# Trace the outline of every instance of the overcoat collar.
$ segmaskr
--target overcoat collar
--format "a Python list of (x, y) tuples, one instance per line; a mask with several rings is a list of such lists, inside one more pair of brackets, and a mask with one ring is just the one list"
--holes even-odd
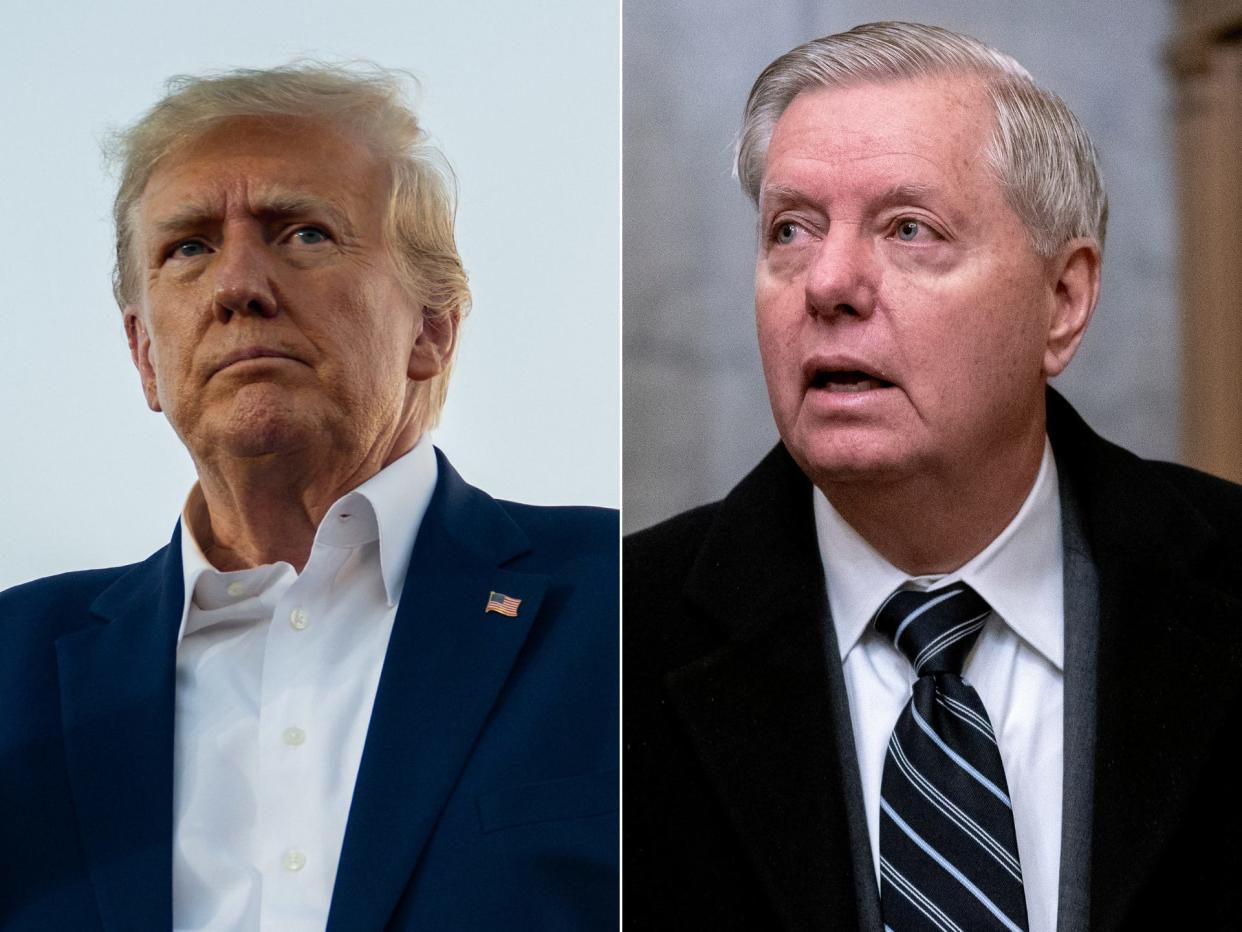
[[(525, 536), (499, 503), (464, 482), (438, 451), (439, 479), (418, 535), (380, 679), (348, 820), (328, 924), (329, 932), (382, 929), (414, 874), (437, 818), (537, 616), (548, 578), (510, 567), (530, 546)], [(183, 601), (179, 529), (169, 545), (121, 577), (98, 597), (91, 610), (101, 623), (64, 636), (57, 641), (63, 732), (71, 789), (104, 928), (111, 932), (172, 927), (172, 808), (176, 641)], [(484, 611), (491, 591), (521, 599), (517, 618)]]
[(1182, 810), (1225, 724), (1221, 719), (1239, 688), (1242, 648), (1237, 621), (1242, 618), (1242, 601), (1225, 589), (1226, 567), (1242, 565), (1242, 553), (1158, 469), (1095, 435), (1059, 395), (1049, 392), (1049, 431), (1064, 481), (1070, 483), (1080, 507), (1086, 538), (1097, 573), (1100, 600), (1091, 845), (1090, 928), (1112, 929), (1122, 922), (1136, 891), (1148, 882), (1159, 882), (1152, 872), (1180, 822)]
[(827, 616), (827, 603), (815, 540), (809, 482), (779, 445), (724, 501), (689, 576), (684, 593), (689, 602), (721, 630), (721, 647), (669, 675), (666, 683), (677, 710), (770, 899), (787, 929), (848, 928), (857, 925), (857, 905), (842, 758), (853, 759), (839, 743), (838, 721), (848, 720), (840, 662)]
[[(857, 923), (846, 788), (852, 784), (841, 763), (855, 759), (838, 726), (849, 721), (815, 542), (809, 483), (780, 444), (721, 504), (684, 589), (688, 601), (720, 628), (720, 646), (668, 676), (670, 696), (778, 914), (788, 928), (847, 928)], [(1212, 567), (1222, 566), (1224, 542), (1202, 515), (1152, 466), (1095, 436), (1058, 394), (1048, 391), (1049, 433), (1064, 480), (1073, 484), (1099, 578), (1100, 612), (1090, 893), (1092, 928), (1113, 928), (1147, 877), (1177, 822), (1178, 812), (1222, 724), (1218, 718), (1238, 689), (1242, 650), (1236, 624), (1242, 604), (1212, 579)]]

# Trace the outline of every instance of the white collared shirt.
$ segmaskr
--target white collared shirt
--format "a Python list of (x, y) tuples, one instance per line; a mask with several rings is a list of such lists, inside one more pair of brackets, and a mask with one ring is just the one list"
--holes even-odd
[(432, 442), (425, 435), (411, 451), (332, 504), (317, 530), (309, 559), (300, 575), (285, 561), (233, 572), (217, 572), (202, 554), (183, 512), (181, 543), (185, 598), (177, 651), (174, 765), (173, 911), (175, 930), (324, 930), (349, 809), (380, 674), (414, 542), (436, 484), (437, 468)]
[[(1062, 812), (1064, 598), (1061, 516), (1057, 471), (1048, 440), (1036, 481), (1015, 518), (984, 550), (953, 574), (913, 579), (915, 587), (927, 589), (961, 580), (972, 586), (994, 609), (963, 669), (964, 677), (976, 688), (997, 736), (1013, 808), (1017, 844), (1023, 874), (1030, 932), (1056, 932)], [(908, 660), (868, 623), (885, 598), (910, 578), (888, 562), (841, 517), (818, 488), (813, 497), (819, 547), (824, 567), (829, 603), (844, 668), (867, 821), (877, 879), (879, 875), (879, 796), (888, 742), (899, 715), (910, 697), (915, 676)]]

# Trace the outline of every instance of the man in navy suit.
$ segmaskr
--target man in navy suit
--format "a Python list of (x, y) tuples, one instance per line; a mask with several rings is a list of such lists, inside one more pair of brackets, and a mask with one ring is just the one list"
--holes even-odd
[(164, 413), (191, 453), (199, 477), (169, 544), (140, 564), (42, 579), (0, 594), (0, 924), (7, 930), (607, 928), (616, 925), (617, 525), (614, 512), (584, 508), (542, 508), (497, 501), (465, 483), (426, 437), (438, 418), (469, 292), (454, 240), (449, 176), (388, 74), (294, 67), (183, 81), (122, 137), (115, 290), (148, 406)]

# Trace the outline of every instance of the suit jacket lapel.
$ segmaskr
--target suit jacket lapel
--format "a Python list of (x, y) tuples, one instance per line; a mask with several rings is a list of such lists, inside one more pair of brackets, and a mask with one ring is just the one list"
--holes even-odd
[(1222, 726), (1220, 719), (1238, 689), (1241, 648), (1236, 622), (1242, 615), (1242, 604), (1212, 584), (1208, 570), (1223, 543), (1192, 506), (1146, 464), (1095, 437), (1059, 397), (1050, 398), (1050, 431), (1055, 447), (1071, 450), (1069, 479), (1083, 508), (1087, 535), (1098, 572), (1100, 603), (1090, 894), (1091, 929), (1111, 929), (1123, 920), (1135, 891), (1151, 880), (1152, 869), (1180, 819), (1183, 805)]
[(74, 802), (104, 928), (115, 931), (172, 927), (172, 794), (176, 640), (183, 602), (179, 528), (169, 545), (119, 579), (96, 600), (91, 611), (106, 623), (62, 636), (57, 643), (64, 744)]
[[(1062, 832), (1057, 927), (1062, 932), (1074, 932), (1089, 929), (1089, 895), (1093, 758), (1096, 746), (1096, 693), (1099, 616), (1099, 590), (1097, 569), (1086, 538), (1081, 506), (1069, 479), (1060, 481), (1063, 551), (1064, 593), (1064, 627)], [(1058, 472), (1068, 476), (1066, 464), (1058, 462)]]
[[(420, 528), (378, 687), (350, 811), (327, 927), (330, 932), (382, 929), (411, 879), (440, 813), (507, 678), (537, 614), (548, 578), (504, 569), (502, 565), (529, 549), (525, 535), (494, 500), (464, 483), (438, 451), (439, 481)], [(521, 600), (516, 618), (483, 611), (492, 590)]]
[(848, 928), (857, 924), (856, 892), (846, 802), (850, 784), (840, 762), (854, 758), (840, 746), (841, 722), (849, 722), (840, 662), (831, 632), (814, 530), (810, 485), (782, 447), (778, 447), (726, 500), (698, 558), (686, 588), (687, 599), (720, 628), (723, 643), (716, 650), (669, 675), (666, 684), (676, 708), (777, 912), (789, 928)]

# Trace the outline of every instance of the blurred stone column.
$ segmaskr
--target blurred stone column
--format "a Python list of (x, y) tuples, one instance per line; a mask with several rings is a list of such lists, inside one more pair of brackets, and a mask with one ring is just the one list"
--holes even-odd
[(1184, 454), (1188, 464), (1242, 483), (1242, 249), (1238, 234), (1238, 218), (1242, 216), (1242, 2), (1183, 2), (1178, 3), (1177, 34), (1168, 58), (1177, 86), (1178, 171), (1181, 229), (1180, 274), (1184, 345), (1182, 391), (1185, 408), (1183, 422)]

